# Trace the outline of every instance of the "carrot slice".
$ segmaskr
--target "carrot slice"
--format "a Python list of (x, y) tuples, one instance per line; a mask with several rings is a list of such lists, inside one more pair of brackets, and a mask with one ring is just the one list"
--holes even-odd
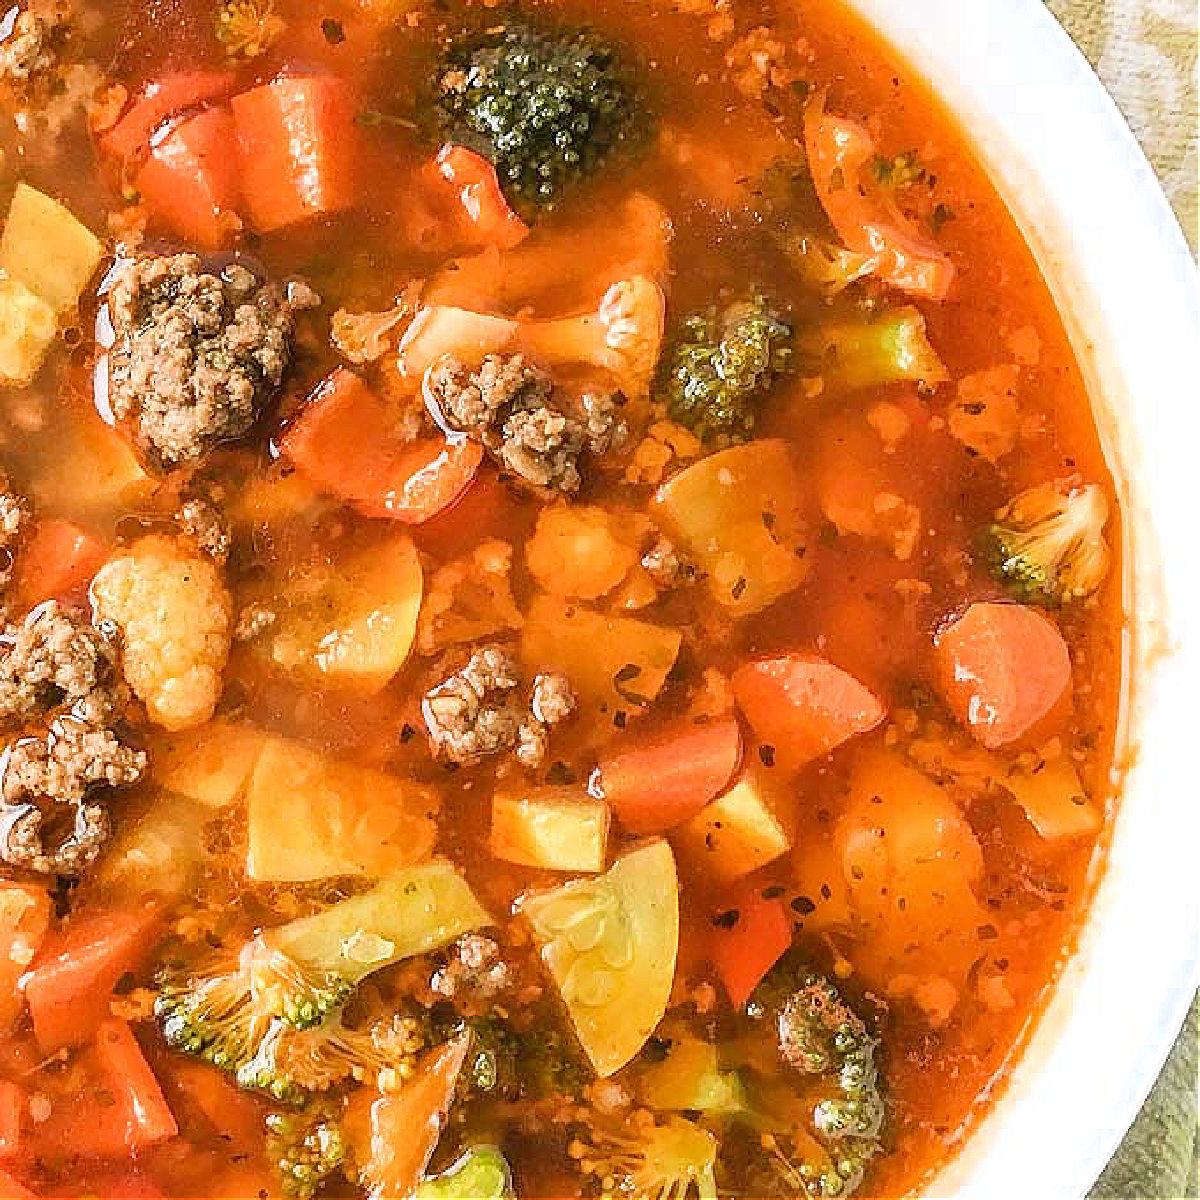
[(417, 1075), (398, 1092), (384, 1095), (364, 1089), (351, 1097), (343, 1124), (370, 1196), (409, 1197), (420, 1180), (438, 1142), (468, 1050), (468, 1038), (461, 1037), (427, 1054)]
[(179, 1131), (176, 1122), (153, 1072), (147, 1062), (128, 1024), (122, 1020), (110, 1019), (103, 1022), (97, 1031), (94, 1044), (96, 1061), (107, 1078), (113, 1101), (112, 1111), (103, 1123), (111, 1126), (114, 1132), (119, 1132), (125, 1149), (132, 1153), (174, 1136)]
[(482, 450), (475, 442), (432, 437), (403, 442), (393, 434), (387, 405), (353, 373), (338, 368), (318, 388), (282, 440), (282, 450), (312, 482), (369, 516), (389, 518), (410, 524), (419, 524), (451, 505), (471, 483), (482, 460)]
[(787, 654), (745, 664), (733, 672), (732, 683), (736, 701), (764, 748), (769, 748), (773, 761), (786, 768), (796, 768), (825, 755), (853, 736), (869, 731), (883, 720), (886, 710), (878, 698), (852, 675), (816, 655)]
[(24, 1091), (14, 1083), (0, 1079), (0, 1159), (8, 1159), (16, 1156), (21, 1148), (21, 1129), (26, 1100)]
[(175, 231), (206, 249), (219, 249), (241, 225), (235, 211), (239, 196), (236, 151), (236, 131), (232, 116), (226, 109), (210, 109), (186, 120), (161, 137), (152, 139), (149, 157), (137, 177), (137, 188), (150, 210)]
[(1019, 739), (1039, 729), (1065, 705), (1071, 685), (1071, 664), (1068, 646), (1051, 619), (1029, 607), (1011, 603), (978, 602), (940, 632), (935, 640), (939, 685), (944, 699), (957, 718), (985, 746), (993, 749)]
[(502, 192), (494, 166), (480, 155), (462, 146), (446, 143), (437, 155), (436, 164), (441, 177), (454, 188), (462, 208), (481, 240), (502, 250), (512, 249), (529, 235), (531, 229), (512, 210)]
[(875, 143), (863, 123), (826, 114), (819, 103), (808, 106), (804, 122), (804, 140), (815, 189), (823, 207), (839, 237), (849, 249), (875, 259), (878, 277), (910, 294), (940, 301), (947, 295), (956, 271), (950, 259), (867, 180), (867, 172), (875, 156)]
[(732, 897), (729, 906), (715, 915), (708, 953), (733, 1006), (738, 1009), (742, 1008), (762, 979), (792, 944), (792, 924), (787, 908), (780, 898), (763, 896), (761, 884), (754, 888), (744, 888)]
[(244, 194), (254, 228), (265, 233), (311, 218), (351, 208), (357, 198), (358, 135), (353, 97), (347, 84), (334, 77), (283, 77), (234, 97), (231, 106), (236, 123)]
[(28, 607), (47, 599), (64, 596), (83, 588), (107, 558), (108, 546), (101, 540), (73, 522), (57, 518), (39, 520), (17, 557), (14, 587), (19, 606)]
[(108, 1016), (112, 989), (122, 975), (135, 969), (152, 947), (152, 931), (158, 918), (154, 909), (149, 907), (140, 910), (99, 912), (90, 914), (63, 929), (43, 947), (23, 982), (38, 1045), (45, 1053), (86, 1042)]
[(154, 133), (170, 116), (221, 98), (233, 88), (234, 76), (227, 72), (192, 72), (170, 76), (150, 84), (139, 99), (135, 100), (113, 127), (101, 136), (101, 149), (126, 164), (144, 154)]
[(599, 764), (599, 786), (623, 826), (634, 834), (662, 833), (690, 819), (728, 786), (738, 766), (743, 746), (738, 721), (732, 717), (702, 724), (684, 720), (650, 740), (628, 746)]

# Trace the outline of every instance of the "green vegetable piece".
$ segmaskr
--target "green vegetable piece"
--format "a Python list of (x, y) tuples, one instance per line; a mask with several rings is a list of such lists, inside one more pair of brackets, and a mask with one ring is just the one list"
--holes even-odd
[(876, 320), (831, 323), (800, 331), (796, 338), (797, 370), (804, 374), (821, 376), (827, 390), (836, 392), (883, 386), (900, 382), (941, 383), (949, 378), (948, 371), (927, 338), (924, 319), (916, 308), (908, 306), (886, 312)]
[(707, 441), (718, 438), (743, 440), (751, 435), (756, 424), (759, 406), (771, 384), (788, 369), (791, 359), (792, 330), (762, 295), (755, 293), (724, 306), (689, 316), (682, 324), (682, 334), (665, 356), (663, 371), (665, 398), (671, 417)]
[(512, 22), (453, 44), (440, 69), (435, 87), (445, 135), (487, 155), (496, 166), (499, 184), (512, 204), (526, 216), (554, 207), (566, 190), (598, 169), (634, 137), (639, 109), (635, 90), (616, 51), (588, 29), (543, 30)]
[(715, 1171), (718, 1144), (713, 1134), (693, 1122), (673, 1116), (658, 1125), (615, 1134), (599, 1129), (592, 1137), (593, 1147), (579, 1160), (582, 1169), (598, 1177), (606, 1195), (619, 1195), (658, 1200), (716, 1200), (717, 1190)]
[(542, 958), (560, 992), (581, 1045), (599, 1076), (608, 1077), (630, 1061), (655, 1030), (665, 1011), (674, 979), (679, 932), (678, 882), (674, 857), (668, 842), (656, 839), (624, 855), (604, 874), (592, 879), (578, 879), (551, 890), (527, 893), (517, 900), (517, 910), (526, 918), (541, 947)]
[(417, 1187), (413, 1200), (509, 1200), (513, 1195), (511, 1171), (507, 1162), (499, 1150), (493, 1146), (472, 1146), (449, 1168), (437, 1175), (424, 1179)]

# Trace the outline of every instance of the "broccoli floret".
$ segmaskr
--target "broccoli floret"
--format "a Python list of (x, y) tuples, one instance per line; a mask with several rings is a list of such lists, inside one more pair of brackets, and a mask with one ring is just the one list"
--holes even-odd
[(570, 1151), (580, 1170), (598, 1181), (603, 1195), (630, 1196), (651, 1200), (716, 1200), (717, 1190), (715, 1174), (718, 1144), (713, 1134), (701, 1126), (681, 1117), (672, 1116), (660, 1123), (649, 1125), (629, 1121), (616, 1132), (597, 1126), (587, 1142), (573, 1142)]
[(1103, 532), (1109, 516), (1109, 505), (1099, 485), (1072, 486), (1071, 481), (1061, 480), (1034, 487), (1020, 494), (998, 512), (986, 535), (988, 563), (995, 575), (1022, 601), (1053, 605), (1088, 597), (1099, 588), (1109, 570), (1110, 552)]
[(272, 1113), (267, 1116), (267, 1155), (279, 1172), (284, 1196), (308, 1200), (329, 1178), (342, 1173), (349, 1158), (349, 1148), (340, 1126), (341, 1106), (337, 1104), (316, 1103), (299, 1112)]
[(588, 29), (541, 30), (525, 24), (513, 23), (453, 43), (437, 75), (437, 100), (448, 136), (485, 154), (496, 166), (499, 182), (510, 202), (526, 217), (552, 208), (566, 189), (601, 166), (619, 148), (633, 139), (639, 107), (634, 87), (616, 50)]
[(704, 439), (745, 440), (755, 428), (760, 402), (772, 382), (790, 367), (792, 354), (792, 329), (761, 294), (756, 294), (684, 319), (681, 335), (664, 358), (664, 394), (671, 417)]
[(847, 1196), (860, 1185), (870, 1162), (880, 1149), (885, 1111), (875, 1059), (877, 1041), (828, 979), (809, 970), (797, 956), (789, 953), (767, 977), (747, 1005), (747, 1016), (764, 1023), (776, 1041), (780, 1059), (804, 1080), (798, 1091), (805, 1107), (803, 1127), (764, 1133), (761, 1147), (770, 1152), (758, 1161), (777, 1191), (782, 1185), (798, 1197)]

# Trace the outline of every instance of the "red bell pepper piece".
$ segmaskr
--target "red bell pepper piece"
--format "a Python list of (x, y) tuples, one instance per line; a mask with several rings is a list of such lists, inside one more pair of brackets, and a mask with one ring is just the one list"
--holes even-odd
[(111, 129), (101, 135), (100, 142), (103, 150), (125, 165), (147, 152), (153, 133), (170, 117), (224, 97), (233, 88), (234, 76), (227, 72), (192, 72), (169, 76), (148, 85), (141, 97), (134, 101)]
[(767, 973), (790, 947), (792, 940), (792, 924), (787, 907), (781, 898), (763, 898), (761, 884), (756, 888), (744, 889), (733, 896), (729, 907), (716, 914), (710, 944), (710, 957), (734, 1007), (741, 1009)]
[(137, 177), (138, 190), (151, 211), (173, 230), (205, 249), (219, 249), (242, 224), (235, 211), (239, 198), (236, 128), (231, 114), (225, 108), (214, 108), (189, 118), (152, 140), (149, 156)]
[(265, 233), (314, 217), (331, 214), (351, 207), (357, 200), (357, 169), (359, 134), (355, 119), (355, 104), (349, 86), (341, 79), (322, 77), (284, 77), (235, 96), (230, 102), (237, 128), (243, 192), (253, 227)]
[(440, 436), (404, 441), (393, 435), (387, 405), (352, 372), (338, 368), (319, 387), (282, 440), (282, 450), (311, 481), (365, 514), (418, 525), (455, 502), (472, 481), (483, 457), (479, 445), (466, 439), (449, 440)]

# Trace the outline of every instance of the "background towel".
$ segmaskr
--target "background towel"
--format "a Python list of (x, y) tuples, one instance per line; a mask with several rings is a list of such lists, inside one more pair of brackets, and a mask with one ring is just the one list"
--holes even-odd
[[(1045, 0), (1081, 48), (1121, 108), (1158, 173), (1194, 253), (1198, 246), (1197, 101), (1197, 0)], [(1198, 1062), (1197, 1001), (1194, 1005), (1157, 1085), (1121, 1147), (1090, 1193), (1097, 1200), (1175, 1200), (1199, 1196), (1200, 1140), (1197, 1136)]]

